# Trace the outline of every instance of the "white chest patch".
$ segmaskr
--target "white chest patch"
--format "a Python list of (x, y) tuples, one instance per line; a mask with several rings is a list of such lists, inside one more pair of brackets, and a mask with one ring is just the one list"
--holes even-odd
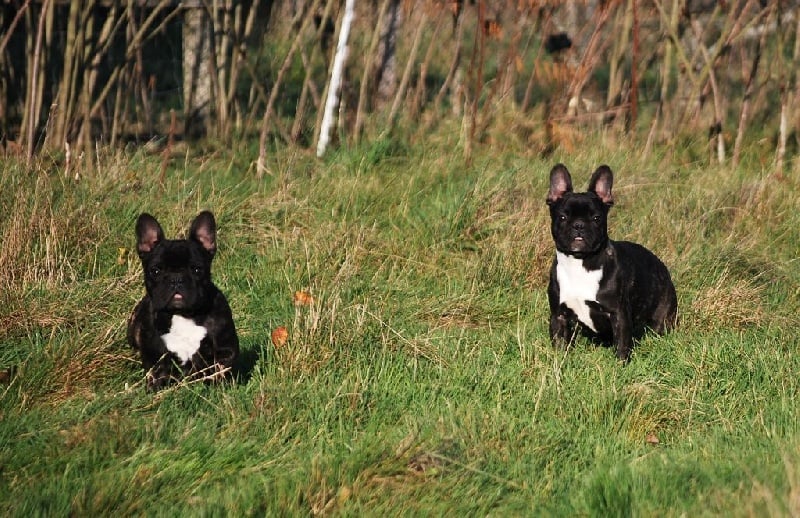
[(559, 286), (560, 302), (564, 304), (574, 312), (579, 320), (593, 331), (597, 331), (591, 318), (587, 302), (596, 302), (600, 281), (602, 277), (602, 269), (594, 270), (588, 270), (584, 268), (582, 261), (557, 251), (557, 258), (556, 273)]
[(202, 339), (206, 336), (207, 332), (206, 328), (198, 325), (192, 320), (175, 314), (172, 318), (170, 330), (168, 333), (161, 335), (167, 349), (176, 355), (184, 365), (185, 365), (198, 350)]

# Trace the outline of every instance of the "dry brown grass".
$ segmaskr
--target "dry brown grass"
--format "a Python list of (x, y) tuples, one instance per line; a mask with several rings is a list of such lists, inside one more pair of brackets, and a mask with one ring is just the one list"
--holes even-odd
[(702, 288), (691, 305), (692, 314), (691, 319), (694, 327), (705, 330), (710, 330), (722, 327), (733, 327), (739, 329), (764, 325), (768, 319), (763, 299), (764, 291), (764, 284), (759, 285), (753, 280), (748, 280), (734, 277), (726, 268), (715, 282)]
[(47, 198), (38, 196), (31, 198), (26, 191), (20, 190), (16, 195), (12, 206), (6, 212), (1, 227), (3, 238), (0, 244), (0, 264), (5, 265), (0, 271), (0, 291), (16, 291), (26, 286), (39, 285), (50, 287), (62, 284), (72, 276), (71, 266), (69, 262), (64, 260), (66, 254), (64, 234), (65, 227), (55, 214)]

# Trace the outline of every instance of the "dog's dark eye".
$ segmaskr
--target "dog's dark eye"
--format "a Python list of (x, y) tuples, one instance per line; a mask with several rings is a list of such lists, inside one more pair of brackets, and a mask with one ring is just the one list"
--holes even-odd
[(160, 268), (154, 266), (150, 268), (150, 272), (151, 276), (155, 277), (159, 276), (159, 275), (161, 272)]
[(192, 267), (192, 270), (195, 275), (200, 275), (202, 272), (202, 267), (196, 265)]
[(594, 215), (596, 216), (592, 216), (594, 217), (592, 218), (594, 222), (599, 222), (601, 218), (600, 217), (599, 215)]
[(563, 214), (562, 213), (559, 217), (560, 222), (561, 221), (565, 221), (567, 220), (567, 216)]

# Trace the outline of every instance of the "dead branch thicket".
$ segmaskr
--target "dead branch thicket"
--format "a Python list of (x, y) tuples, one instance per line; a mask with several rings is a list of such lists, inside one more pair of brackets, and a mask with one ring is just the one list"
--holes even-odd
[[(575, 146), (586, 126), (641, 137), (643, 154), (657, 145), (706, 139), (709, 161), (738, 163), (749, 140), (774, 141), (774, 164), (780, 171), (796, 153), (800, 50), (800, 6), (777, 0), (734, 0), (725, 3), (696, 0), (497, 0), (377, 0), (357, 4), (338, 106), (334, 141), (384, 138), (426, 138), (451, 120), (460, 130), (461, 147), (466, 157), (482, 142), (519, 141), (535, 152), (546, 153), (560, 146)], [(6, 0), (0, 7), (0, 134), (6, 149), (61, 151), (91, 167), (93, 150), (133, 139), (210, 137), (225, 142), (237, 135), (258, 135), (262, 160), (272, 141), (309, 148), (316, 146), (344, 4), (338, 0), (198, 0), (194, 2), (114, 0)]]

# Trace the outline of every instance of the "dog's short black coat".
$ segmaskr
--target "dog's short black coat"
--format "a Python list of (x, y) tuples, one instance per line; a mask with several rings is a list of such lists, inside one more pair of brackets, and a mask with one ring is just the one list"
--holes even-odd
[(136, 223), (137, 250), (142, 263), (146, 293), (136, 306), (129, 320), (127, 336), (129, 345), (140, 352), (142, 365), (146, 373), (148, 390), (158, 390), (184, 377), (217, 378), (230, 370), (239, 353), (239, 343), (230, 307), (225, 297), (211, 280), (211, 266), (216, 250), (216, 224), (212, 213), (204, 210), (192, 221), (188, 239), (169, 240), (164, 238), (163, 230), (155, 218), (146, 213), (140, 215)]
[(613, 201), (612, 189), (613, 173), (607, 165), (600, 166), (591, 177), (587, 193), (573, 193), (571, 177), (564, 164), (558, 164), (551, 171), (549, 192), (547, 198), (551, 216), (551, 232), (556, 246), (556, 256), (551, 269), (548, 293), (550, 309), (550, 336), (555, 345), (567, 345), (577, 324), (589, 336), (615, 347), (617, 357), (625, 362), (629, 360), (634, 341), (649, 329), (661, 334), (673, 328), (677, 318), (677, 297), (668, 269), (652, 252), (639, 244), (608, 239), (607, 216)]

